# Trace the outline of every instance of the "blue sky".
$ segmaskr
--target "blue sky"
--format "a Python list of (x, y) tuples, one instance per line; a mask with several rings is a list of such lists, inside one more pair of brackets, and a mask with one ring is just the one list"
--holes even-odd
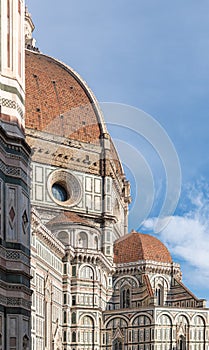
[[(34, 34), (41, 51), (59, 59), (74, 68), (87, 82), (100, 102), (111, 102), (129, 105), (146, 112), (158, 121), (173, 142), (181, 164), (182, 176), (182, 191), (179, 203), (175, 212), (170, 214), (173, 219), (164, 231), (158, 234), (161, 239), (167, 243), (175, 260), (181, 262), (185, 283), (199, 296), (209, 298), (209, 189), (209, 46), (209, 1), (183, 0), (170, 1), (164, 0), (104, 0), (75, 1), (65, 0), (56, 3), (49, 0), (26, 0), (37, 29)], [(141, 230), (145, 232), (152, 232), (153, 224), (162, 204), (165, 193), (166, 181), (162, 166), (155, 151), (151, 154), (150, 148), (145, 149), (145, 140), (129, 142), (128, 135), (120, 130), (119, 147), (122, 143), (139, 149), (125, 166), (129, 171), (134, 190), (138, 193), (144, 186), (143, 172), (138, 173), (138, 167), (135, 171), (135, 156), (139, 162), (144, 157), (143, 170), (153, 175), (154, 201), (151, 211)], [(130, 227), (139, 227), (136, 211), (132, 210), (130, 214)], [(118, 133), (110, 126), (113, 137)], [(143, 207), (143, 199), (138, 203)], [(152, 184), (151, 179), (146, 185)]]

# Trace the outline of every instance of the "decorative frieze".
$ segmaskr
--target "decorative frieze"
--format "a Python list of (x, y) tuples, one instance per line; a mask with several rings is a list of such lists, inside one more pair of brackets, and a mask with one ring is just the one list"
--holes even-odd
[(0, 102), (3, 107), (5, 107), (15, 110), (20, 116), (22, 120), (24, 115), (24, 114), (23, 110), (16, 101), (5, 98), (0, 98)]
[(29, 301), (23, 298), (17, 297), (8, 297), (0, 294), (0, 304), (5, 306), (6, 307), (21, 307), (21, 306), (27, 309), (30, 309), (31, 305), (30, 299)]

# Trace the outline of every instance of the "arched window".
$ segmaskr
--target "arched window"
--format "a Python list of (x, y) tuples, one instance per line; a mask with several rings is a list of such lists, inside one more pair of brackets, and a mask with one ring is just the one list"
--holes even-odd
[(155, 291), (156, 301), (157, 305), (160, 306), (164, 305), (164, 287), (162, 285), (158, 285)]
[(142, 315), (135, 318), (133, 324), (132, 340), (133, 344), (137, 345), (140, 344), (139, 350), (140, 349), (143, 347), (140, 345), (144, 344), (145, 341), (150, 341), (151, 339), (151, 322), (150, 320), (147, 316), (143, 315)]
[(121, 297), (120, 304), (121, 308), (130, 308), (131, 306), (131, 291), (129, 286), (127, 286), (123, 288), (121, 292)]
[(108, 322), (106, 326), (106, 332), (104, 341), (104, 345), (106, 345), (106, 348), (111, 349), (115, 349), (114, 346), (118, 347), (118, 350), (124, 349), (122, 348), (128, 349), (128, 345), (130, 345), (129, 341), (128, 340), (128, 325), (127, 321), (122, 318), (118, 317), (115, 317)]
[(94, 241), (95, 249), (98, 250), (99, 248), (98, 237), (95, 236)]
[(186, 350), (186, 345), (188, 340), (189, 322), (186, 316), (180, 314), (177, 320), (177, 328), (178, 350)]
[(182, 335), (179, 337), (179, 350), (186, 350), (186, 337)]
[(171, 347), (172, 339), (172, 322), (169, 316), (165, 314), (159, 317), (158, 324), (158, 336), (161, 340), (162, 344), (165, 348), (169, 348)]
[(76, 342), (76, 332), (72, 332), (72, 342)]
[(71, 320), (73, 325), (74, 324), (76, 323), (76, 313), (72, 313)]
[(122, 340), (119, 338), (118, 338), (114, 340), (113, 345), (113, 350), (122, 350)]
[(25, 350), (29, 349), (29, 337), (25, 334), (23, 338), (23, 350)]
[(194, 320), (194, 326), (193, 331), (194, 329), (193, 335), (194, 333), (195, 344), (197, 345), (197, 349), (199, 344), (199, 350), (201, 350), (203, 349), (203, 345), (205, 337), (205, 322), (203, 318), (199, 316), (196, 316)]
[(83, 248), (88, 248), (88, 237), (86, 232), (80, 232), (78, 236), (78, 247)]
[(95, 340), (94, 337), (95, 336), (94, 331), (94, 323), (93, 319), (89, 316), (85, 315), (81, 320), (80, 333), (80, 344), (82, 344), (84, 345), (83, 349), (86, 350), (86, 349), (91, 350), (93, 349), (93, 345)]
[(93, 279), (94, 273), (93, 274), (93, 269), (89, 266), (84, 266), (81, 268), (80, 277), (82, 278), (89, 279)]
[(82, 318), (81, 325), (89, 326), (93, 327), (93, 322), (92, 318), (88, 316), (85, 316)]
[(57, 238), (64, 244), (70, 244), (69, 237), (69, 236), (68, 232), (62, 231), (60, 233), (59, 231)]

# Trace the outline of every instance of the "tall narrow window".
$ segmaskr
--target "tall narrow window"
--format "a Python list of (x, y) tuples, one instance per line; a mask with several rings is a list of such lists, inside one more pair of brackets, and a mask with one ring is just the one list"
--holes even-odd
[(82, 344), (89, 347), (84, 347), (84, 349), (93, 350), (94, 339), (96, 342), (96, 340), (94, 337), (94, 322), (92, 318), (86, 315), (86, 316), (83, 317), (81, 321), (81, 336), (82, 338), (81, 343), (84, 343)]
[(113, 345), (113, 350), (122, 350), (122, 343), (121, 339), (118, 339), (118, 338), (114, 340)]
[(72, 342), (76, 342), (76, 332), (73, 332), (72, 335)]
[(64, 305), (67, 304), (67, 293), (64, 293), (63, 296), (63, 303)]
[(63, 333), (63, 341), (66, 342), (67, 340), (67, 332), (65, 330)]
[(179, 341), (179, 350), (186, 350), (186, 338), (182, 335), (181, 334)]
[(64, 311), (63, 316), (63, 322), (64, 324), (67, 323), (67, 313), (68, 312)]
[(131, 304), (131, 292), (129, 287), (124, 287), (121, 292), (121, 300), (120, 304), (121, 308), (130, 308)]
[(164, 290), (163, 286), (159, 286), (157, 287), (155, 292), (157, 305), (160, 306), (161, 304), (161, 307), (164, 303)]
[(23, 338), (23, 350), (27, 350), (29, 346), (29, 337), (25, 334)]
[(72, 306), (75, 306), (76, 304), (76, 295), (72, 295)]
[(122, 308), (125, 308), (126, 306), (126, 301), (125, 303), (126, 297), (126, 291), (125, 288), (122, 292)]
[(130, 306), (130, 289), (127, 289), (126, 292), (126, 307), (129, 308)]
[(76, 322), (76, 313), (72, 313), (71, 320), (72, 324), (75, 324)]

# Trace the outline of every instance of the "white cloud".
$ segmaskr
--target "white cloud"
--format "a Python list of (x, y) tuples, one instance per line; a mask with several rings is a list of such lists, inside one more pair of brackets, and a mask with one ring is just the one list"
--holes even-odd
[[(177, 215), (171, 216), (168, 225), (158, 234), (158, 238), (165, 243), (174, 258), (180, 260), (183, 267), (183, 276), (190, 285), (198, 289), (199, 288), (209, 289), (209, 214), (208, 185), (201, 181), (195, 185), (187, 187), (187, 212), (183, 215)], [(144, 224), (144, 230), (153, 230), (156, 224), (157, 218), (150, 218)]]
[[(208, 225), (201, 222), (200, 218), (196, 217), (182, 216), (171, 216), (168, 224), (161, 233), (158, 234), (160, 239), (165, 242), (170, 250), (174, 255), (179, 257), (184, 260), (186, 260), (193, 266), (197, 266), (203, 268), (209, 269), (209, 232)], [(149, 229), (155, 226), (156, 218), (148, 219), (144, 224), (144, 228)]]

